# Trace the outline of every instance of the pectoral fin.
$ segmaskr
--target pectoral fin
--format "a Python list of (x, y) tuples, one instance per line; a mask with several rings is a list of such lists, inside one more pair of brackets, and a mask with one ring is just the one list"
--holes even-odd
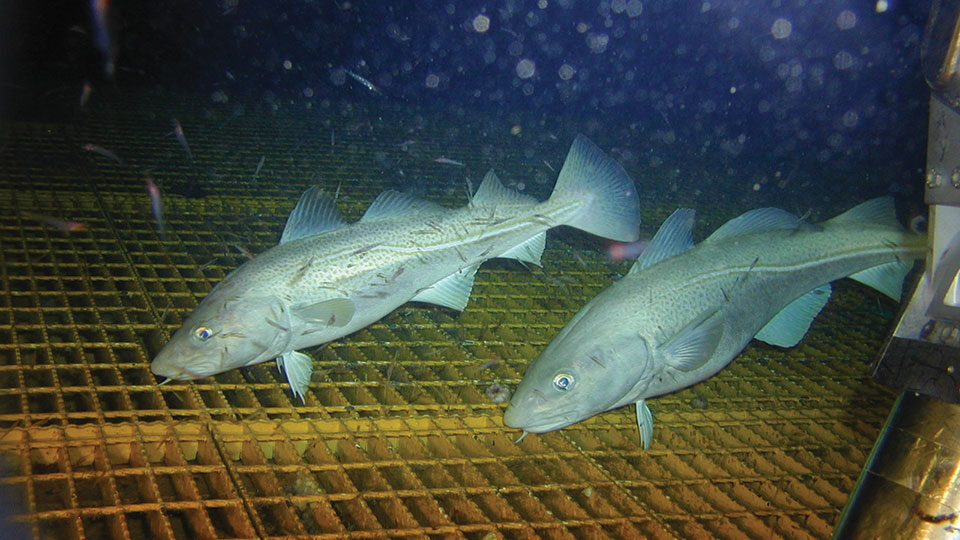
[(723, 334), (724, 327), (721, 313), (718, 309), (695, 320), (682, 329), (661, 347), (664, 355), (664, 359), (670, 366), (681, 371), (688, 372), (696, 369), (707, 363), (711, 358)]
[(636, 407), (637, 419), (641, 442), (643, 449), (645, 450), (649, 449), (652, 440), (653, 430), (653, 421), (652, 412), (646, 404), (644, 399), (635, 402)]
[(348, 324), (353, 317), (355, 309), (353, 301), (347, 298), (337, 298), (297, 307), (292, 310), (296, 316), (302, 319), (312, 320), (316, 320), (334, 327), (342, 327)]
[(278, 367), (283, 371), (290, 385), (293, 395), (300, 398), (301, 402), (305, 402), (304, 395), (309, 385), (312, 373), (312, 359), (307, 355), (297, 351), (291, 351), (276, 358)]

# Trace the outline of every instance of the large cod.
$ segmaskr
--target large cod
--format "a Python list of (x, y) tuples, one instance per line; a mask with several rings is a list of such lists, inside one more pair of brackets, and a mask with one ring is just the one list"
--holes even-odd
[(635, 403), (642, 447), (649, 448), (654, 422), (645, 400), (704, 381), (728, 365), (754, 338), (782, 348), (797, 345), (831, 295), (830, 281), (849, 276), (899, 301), (903, 279), (925, 250), (925, 237), (904, 231), (896, 219), (892, 198), (873, 199), (819, 225), (812, 225), (785, 211), (773, 208), (754, 209), (726, 223), (695, 248), (692, 239), (694, 210), (680, 208), (664, 222), (646, 250), (625, 277), (597, 295), (578, 312), (528, 368), (504, 415), (506, 425), (536, 434), (556, 430), (617, 407)]
[(467, 206), (452, 210), (391, 190), (379, 195), (358, 222), (347, 225), (340, 216), (332, 198), (313, 186), (303, 194), (288, 219), (279, 244), (240, 266), (214, 287), (154, 359), (150, 369), (159, 376), (179, 380), (197, 379), (276, 358), (294, 394), (303, 401), (312, 373), (311, 358), (298, 350), (342, 337), (377, 321), (407, 301), (427, 302), (459, 310), (465, 309), (479, 264), (494, 257), (512, 258), (539, 265), (547, 229), (563, 224), (618, 241), (635, 241), (639, 231), (639, 198), (634, 183), (619, 164), (606, 156), (585, 137), (579, 136), (573, 142), (550, 199), (543, 202), (503, 186), (492, 171), (488, 173)]

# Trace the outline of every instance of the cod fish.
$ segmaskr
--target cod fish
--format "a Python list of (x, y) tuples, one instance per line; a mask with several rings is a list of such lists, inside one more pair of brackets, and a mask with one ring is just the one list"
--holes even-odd
[(574, 140), (551, 197), (543, 202), (504, 187), (491, 170), (465, 207), (453, 210), (394, 191), (381, 192), (358, 222), (348, 225), (340, 217), (333, 199), (315, 186), (305, 191), (290, 215), (278, 245), (241, 265), (214, 287), (154, 359), (150, 368), (156, 375), (177, 380), (196, 379), (274, 359), (286, 377), (294, 395), (304, 401), (312, 370), (310, 357), (298, 350), (334, 340), (370, 325), (409, 300), (464, 310), (480, 263), (499, 256), (539, 265), (547, 229), (565, 224), (602, 237), (625, 242), (636, 241), (639, 230), (639, 199), (636, 187), (623, 168), (581, 135)]
[(679, 209), (667, 219), (627, 275), (592, 299), (575, 315), (528, 368), (504, 415), (505, 425), (537, 434), (560, 429), (608, 410), (635, 403), (642, 446), (648, 449), (653, 433), (653, 418), (645, 400), (699, 383), (725, 368), (754, 338), (779, 347), (792, 347), (800, 341), (831, 294), (830, 281), (849, 276), (899, 301), (903, 279), (925, 251), (925, 237), (905, 231), (896, 220), (892, 198), (879, 198), (864, 203), (819, 225), (812, 225), (785, 211), (774, 208), (754, 209), (726, 223), (694, 248), (692, 238), (694, 210)]

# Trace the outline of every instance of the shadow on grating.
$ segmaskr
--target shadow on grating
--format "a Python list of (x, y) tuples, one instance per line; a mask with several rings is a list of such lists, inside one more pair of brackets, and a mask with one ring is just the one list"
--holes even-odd
[[(561, 431), (524, 438), (501, 424), (503, 405), (492, 402), (486, 391), (494, 383), (515, 387), (528, 364), (580, 306), (628, 268), (605, 262), (600, 243), (566, 230), (552, 231), (541, 270), (528, 271), (510, 261), (493, 261), (480, 268), (470, 306), (462, 313), (410, 304), (362, 331), (312, 351), (316, 371), (304, 403), (294, 400), (272, 362), (189, 383), (157, 385), (148, 362), (214, 284), (246, 259), (273, 246), (300, 191), (315, 182), (340, 192), (339, 207), (355, 220), (381, 189), (407, 187), (417, 177), (424, 197), (452, 206), (462, 204), (464, 178), (476, 180), (494, 163), (506, 178), (536, 178), (529, 189), (544, 198), (554, 178), (544, 166), (533, 176), (507, 133), (476, 142), (483, 118), (427, 121), (415, 145), (397, 145), (408, 139), (409, 115), (356, 109), (347, 114), (283, 119), (261, 116), (165, 114), (183, 119), (198, 161), (190, 164), (159, 122), (114, 112), (74, 126), (13, 125), (3, 152), (0, 203), (0, 270), (0, 448), (13, 473), (0, 481), (23, 500), (19, 516), (37, 538), (236, 538), (288, 536), (527, 538), (825, 537), (830, 533), (893, 398), (864, 375), (896, 307), (854, 283), (839, 282), (830, 304), (800, 346), (788, 352), (756, 343), (719, 375), (692, 388), (652, 401), (658, 426), (650, 451), (641, 451), (631, 409), (612, 411)], [(142, 185), (147, 169), (164, 189), (167, 217), (163, 232), (155, 225)], [(21, 211), (81, 221), (88, 229), (65, 234), (27, 217)], [(124, 157), (121, 165), (72, 150), (91, 139)], [(648, 234), (673, 207), (646, 201)], [(700, 219), (715, 226), (743, 208), (714, 207)], [(431, 161), (440, 154), (469, 164), (455, 169)], [(560, 143), (542, 152), (556, 165), (566, 150)], [(255, 181), (252, 174), (262, 155), (265, 164)]]

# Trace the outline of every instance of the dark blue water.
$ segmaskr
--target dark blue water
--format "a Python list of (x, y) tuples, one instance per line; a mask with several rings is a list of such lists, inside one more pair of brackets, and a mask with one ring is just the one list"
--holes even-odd
[(665, 192), (690, 195), (758, 194), (772, 199), (835, 194), (855, 201), (886, 193), (917, 200), (924, 155), (928, 91), (920, 74), (919, 47), (928, 7), (925, 2), (809, 1), (590, 1), (558, 0), (478, 2), (430, 1), (280, 1), (222, 0), (202, 3), (179, 0), (164, 2), (110, 2), (108, 19), (116, 71), (112, 80), (105, 75), (88, 2), (49, 2), (40, 7), (7, 5), (3, 42), (3, 101), (7, 115), (58, 117), (75, 110), (77, 89), (87, 80), (101, 87), (191, 93), (215, 108), (243, 101), (265, 112), (308, 110), (335, 102), (448, 109), (453, 126), (458, 114), (489, 114), (493, 126), (509, 130), (507, 114), (515, 113), (568, 123), (614, 153), (632, 173), (660, 183)]

